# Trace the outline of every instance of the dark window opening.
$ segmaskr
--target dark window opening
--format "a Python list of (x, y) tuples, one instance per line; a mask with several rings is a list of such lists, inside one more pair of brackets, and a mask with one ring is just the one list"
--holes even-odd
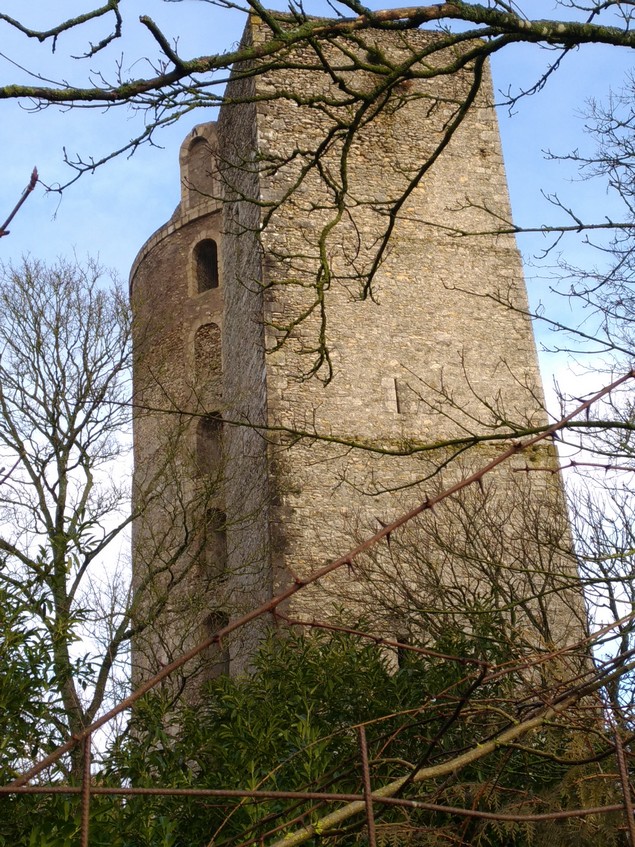
[(196, 459), (198, 475), (214, 475), (219, 476), (222, 462), (222, 418), (219, 413), (213, 413), (200, 419), (197, 426), (196, 441)]
[(220, 509), (210, 508), (206, 511), (205, 530), (205, 545), (204, 554), (206, 577), (211, 582), (217, 582), (226, 576), (227, 568), (226, 516)]
[[(208, 391), (215, 392), (212, 397), (219, 398), (222, 392), (221, 345), (221, 331), (216, 323), (208, 323), (198, 328), (194, 340), (194, 354), (196, 386), (199, 391)], [(218, 402), (210, 398), (209, 403)]]
[(210, 239), (205, 239), (196, 245), (194, 253), (197, 285), (197, 291), (200, 293), (219, 287), (218, 259), (218, 252), (216, 240)]

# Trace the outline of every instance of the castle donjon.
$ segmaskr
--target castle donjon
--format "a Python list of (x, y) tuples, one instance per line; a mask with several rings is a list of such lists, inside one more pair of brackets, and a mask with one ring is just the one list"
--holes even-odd
[[(143, 675), (346, 550), (423, 499), (485, 463), (517, 433), (547, 424), (519, 254), (513, 236), (495, 233), (497, 223), (512, 218), (488, 69), (467, 63), (459, 73), (434, 72), (440, 57), (426, 59), (431, 33), (373, 33), (291, 53), (285, 64), (234, 69), (217, 121), (196, 126), (180, 151), (181, 200), (172, 218), (144, 244), (131, 271), (131, 291), (135, 324), (135, 490), (134, 579), (141, 625), (135, 648), (137, 672)], [(462, 499), (444, 505), (351, 569), (296, 595), (274, 620), (266, 620), (204, 655), (197, 673), (207, 676), (244, 669), (264, 627), (294, 620), (364, 622), (393, 638), (433, 635), (436, 605), (440, 628), (460, 616), (473, 599), (515, 611), (509, 627), (522, 639), (525, 617), (542, 618), (541, 638), (552, 640), (555, 617), (562, 636), (566, 616), (544, 607), (541, 591), (550, 579), (572, 580), (572, 566), (562, 559), (567, 544), (566, 511), (550, 445), (518, 457)], [(262, 25), (252, 16), (244, 38), (256, 45), (264, 38)], [(412, 68), (393, 84), (390, 69)]]

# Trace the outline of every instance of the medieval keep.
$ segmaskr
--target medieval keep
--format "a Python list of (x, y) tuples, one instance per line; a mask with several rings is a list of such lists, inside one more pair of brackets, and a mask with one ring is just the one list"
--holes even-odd
[[(320, 69), (313, 51), (293, 51), (293, 60), (258, 75), (235, 68), (217, 122), (199, 124), (184, 141), (180, 155), (181, 199), (173, 217), (143, 245), (130, 274), (135, 326), (135, 490), (134, 577), (137, 615), (143, 624), (135, 643), (135, 673), (144, 675), (301, 576), (340, 555), (434, 491), (440, 491), (496, 454), (515, 432), (547, 422), (520, 260), (513, 236), (488, 234), (511, 215), (488, 68), (449, 74), (431, 72), (425, 51), (434, 35), (418, 31), (368, 34), (326, 43)], [(543, 609), (540, 584), (574, 579), (574, 567), (561, 552), (568, 546), (565, 512), (558, 474), (527, 471), (554, 468), (554, 451), (547, 444), (519, 457), (460, 502), (423, 517), (390, 545), (384, 544), (361, 565), (296, 595), (283, 616), (358, 621), (398, 638), (416, 634), (421, 608), (429, 608), (452, 597), (457, 585), (476, 598), (499, 594), (506, 609), (532, 603), (543, 612), (543, 639), (565, 638), (580, 609)], [(207, 653), (193, 675), (241, 671), (269, 619)], [(528, 518), (557, 539), (547, 554)], [(264, 27), (252, 16), (244, 37), (258, 43)], [(391, 85), (390, 67), (410, 65), (409, 77)], [(520, 612), (510, 626), (523, 631)], [(474, 100), (465, 116), (461, 104)]]

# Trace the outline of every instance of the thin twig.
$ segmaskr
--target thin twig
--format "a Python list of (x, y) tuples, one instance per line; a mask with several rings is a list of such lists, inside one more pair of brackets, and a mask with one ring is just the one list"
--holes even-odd
[(623, 809), (631, 847), (635, 847), (635, 821), (630, 782), (626, 760), (618, 723), (614, 720), (614, 734), (616, 758), (620, 775), (620, 779), (623, 797)]
[(21, 197), (8, 217), (0, 227), (0, 237), (6, 236), (10, 233), (6, 228), (11, 222), (20, 208), (34, 188), (38, 181), (38, 174), (37, 167), (34, 167), (28, 184), (22, 193)]
[(368, 836), (368, 840), (370, 847), (376, 847), (375, 823), (374, 819), (372, 793), (368, 755), (368, 751), (364, 724), (358, 727), (360, 749), (362, 766), (362, 771), (364, 791), (364, 798), (366, 809), (366, 813)]
[(82, 783), (81, 806), (81, 847), (89, 847), (90, 812), (91, 772), (91, 734), (88, 734), (84, 740)]

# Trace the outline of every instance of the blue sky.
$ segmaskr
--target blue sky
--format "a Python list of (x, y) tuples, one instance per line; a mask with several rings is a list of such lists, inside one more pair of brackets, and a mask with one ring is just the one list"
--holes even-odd
[[(97, 254), (124, 279), (137, 251), (146, 238), (170, 216), (179, 198), (177, 155), (180, 142), (192, 125), (215, 118), (212, 109), (199, 109), (156, 137), (163, 149), (144, 147), (131, 158), (123, 157), (84, 177), (60, 196), (37, 189), (13, 223), (10, 236), (0, 240), (0, 260), (16, 260), (25, 252), (48, 260), (75, 252), (79, 258)], [(602, 217), (612, 207), (601, 184), (572, 182), (573, 173), (560, 163), (546, 162), (542, 150), (564, 153), (588, 143), (583, 134), (582, 112), (589, 97), (604, 99), (610, 87), (620, 88), (630, 63), (629, 51), (605, 47), (585, 47), (570, 54), (542, 92), (519, 102), (512, 115), (500, 108), (500, 124), (515, 222), (529, 225), (556, 219), (540, 191), (555, 192), (574, 205), (583, 217)], [(105, 70), (111, 78), (113, 63), (119, 59), (131, 77), (148, 73), (148, 66), (139, 57), (155, 51), (154, 41), (138, 21), (139, 14), (148, 14), (167, 32), (179, 37), (179, 51), (188, 56), (228, 49), (240, 36), (244, 20), (237, 12), (219, 9), (203, 0), (130, 0), (126, 6), (126, 36), (98, 58), (75, 63), (66, 56), (83, 51), (87, 41), (103, 37), (105, 23), (92, 24), (82, 32), (61, 37), (54, 56), (49, 47), (27, 41), (0, 24), (0, 53), (29, 68), (39, 67), (48, 76), (82, 83), (89, 71)], [(143, 116), (126, 108), (28, 111), (25, 105), (0, 101), (0, 142), (4, 163), (0, 193), (0, 218), (6, 216), (27, 183), (32, 166), (37, 164), (43, 181), (51, 186), (69, 179), (69, 170), (63, 163), (63, 151), (97, 159), (139, 132)], [(502, 92), (529, 87), (554, 54), (534, 46), (513, 46), (493, 59), (494, 88)], [(3, 0), (1, 10), (39, 28), (92, 7), (94, 0), (67, 0), (55, 4), (47, 0)], [(0, 57), (1, 82), (29, 80), (28, 75)], [(530, 295), (534, 303), (545, 295), (545, 284), (530, 266), (527, 273)], [(558, 13), (552, 0), (535, 0), (526, 6), (534, 18)], [(521, 242), (528, 258), (539, 249), (544, 240), (539, 236)]]

